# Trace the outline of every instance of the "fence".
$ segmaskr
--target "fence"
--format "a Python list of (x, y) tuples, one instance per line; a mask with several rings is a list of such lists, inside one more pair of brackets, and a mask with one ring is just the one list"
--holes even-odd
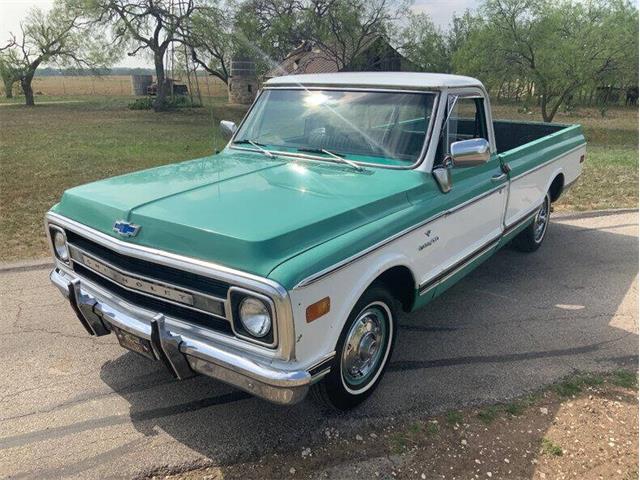
[[(36, 94), (55, 96), (92, 95), (101, 96), (132, 96), (131, 76), (127, 75), (119, 76), (113, 75), (99, 77), (89, 76), (47, 76), (35, 77), (33, 81), (33, 89)], [(205, 96), (227, 96), (227, 86), (220, 80), (214, 77), (206, 76), (197, 76), (201, 94)], [(4, 90), (0, 83), (0, 90), (3, 96)], [(13, 87), (18, 88), (17, 84)]]

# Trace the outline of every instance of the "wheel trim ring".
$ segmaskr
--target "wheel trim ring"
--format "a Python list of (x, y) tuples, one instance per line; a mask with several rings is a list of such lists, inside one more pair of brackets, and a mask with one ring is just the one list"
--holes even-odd
[(534, 239), (535, 243), (541, 243), (544, 238), (549, 221), (550, 214), (549, 203), (549, 199), (546, 195), (544, 201), (537, 213), (534, 219)]
[(386, 343), (383, 355), (375, 361), (375, 368), (366, 380), (362, 386), (357, 386), (351, 385), (345, 380), (344, 369), (344, 351), (348, 344), (349, 333), (347, 334), (340, 357), (340, 376), (343, 387), (351, 394), (355, 395), (363, 393), (373, 386), (382, 372), (383, 368), (386, 364), (393, 341), (393, 317), (389, 308), (384, 302), (377, 301), (369, 304), (361, 310), (357, 317), (349, 332), (350, 333), (363, 314), (374, 307), (379, 307), (387, 321), (386, 332)]

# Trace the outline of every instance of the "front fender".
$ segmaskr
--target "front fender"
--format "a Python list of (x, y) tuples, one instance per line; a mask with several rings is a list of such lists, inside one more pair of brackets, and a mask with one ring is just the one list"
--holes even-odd
[[(381, 275), (393, 267), (402, 266), (411, 269), (410, 259), (400, 252), (381, 250), (370, 253), (304, 286), (295, 288), (290, 292), (296, 336), (295, 345), (296, 359), (303, 365), (310, 365), (334, 350), (347, 319), (355, 304), (368, 287)], [(306, 307), (328, 296), (331, 304), (330, 312), (308, 324), (306, 320)], [(415, 289), (416, 273), (412, 271)]]

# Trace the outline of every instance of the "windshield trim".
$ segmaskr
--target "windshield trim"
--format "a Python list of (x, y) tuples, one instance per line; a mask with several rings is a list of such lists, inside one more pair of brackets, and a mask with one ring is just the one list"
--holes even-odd
[[(309, 87), (301, 85), (300, 86), (272, 87), (266, 87), (262, 89), (245, 115), (228, 143), (226, 148), (237, 150), (247, 151), (261, 153), (259, 150), (234, 144), (237, 135), (243, 125), (254, 109), (259, 99), (266, 90), (304, 90), (308, 91), (319, 90), (350, 91), (407, 93), (428, 94), (434, 95), (434, 100), (432, 112), (423, 143), (422, 148), (415, 162), (410, 165), (385, 165), (381, 163), (373, 162), (365, 162), (349, 159), (356, 164), (364, 167), (383, 168), (397, 170), (407, 170), (416, 169), (424, 162), (431, 140), (439, 107), (441, 91), (437, 90), (394, 89), (384, 88), (365, 88), (361, 87), (345, 88), (336, 88), (317, 86)], [(299, 158), (322, 161), (326, 163), (336, 163), (324, 156), (275, 150), (268, 150), (275, 155), (284, 157)]]

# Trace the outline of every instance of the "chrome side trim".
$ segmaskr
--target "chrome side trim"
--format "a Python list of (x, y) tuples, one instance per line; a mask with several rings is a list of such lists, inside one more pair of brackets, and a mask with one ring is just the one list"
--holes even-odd
[(443, 283), (481, 257), (497, 246), (503, 235), (499, 235), (464, 258), (426, 282), (420, 285), (419, 290), (419, 296), (423, 295), (432, 289)]
[[(132, 244), (122, 240), (116, 239), (56, 213), (48, 212), (46, 216), (46, 222), (68, 229), (120, 254), (187, 271), (242, 287), (254, 292), (260, 293), (270, 298), (275, 306), (279, 334), (277, 350), (257, 346), (264, 354), (287, 360), (294, 359), (295, 335), (293, 317), (289, 294), (285, 288), (273, 280), (206, 261), (143, 246)], [(238, 347), (242, 348), (243, 344), (248, 346), (246, 341), (237, 339)], [(208, 332), (201, 332), (206, 336)]]
[(504, 228), (503, 232), (503, 236), (507, 235), (524, 224), (533, 219), (537, 212), (540, 206), (536, 206), (532, 211), (526, 214), (519, 219), (509, 225)]
[(345, 267), (370, 253), (411, 232), (446, 215), (448, 211), (444, 211), (436, 214), (420, 223), (410, 227), (395, 234), (390, 237), (375, 244), (358, 253), (353, 255), (302, 280), (292, 288), (295, 289), (305, 287), (315, 282), (328, 275)]
[[(294, 286), (293, 289), (305, 287), (342, 268), (368, 254), (384, 246), (400, 237), (405, 235), (430, 223), (445, 215), (453, 213), (467, 206), (500, 189), (507, 188), (506, 183), (499, 186), (446, 211), (437, 214), (382, 241), (350, 257), (307, 277)], [(562, 153), (547, 162), (536, 167), (532, 170), (519, 175), (511, 179), (510, 182), (535, 171), (545, 166), (558, 160), (562, 157), (575, 151), (585, 147), (586, 143)]]
[(563, 157), (574, 152), (578, 150), (586, 147), (586, 142), (580, 145), (558, 155), (550, 160), (539, 165), (531, 169), (516, 176), (511, 178), (512, 182), (520, 178), (535, 172), (545, 167), (546, 166), (559, 160)]
[(304, 279), (294, 286), (293, 289), (305, 287), (313, 283), (330, 274), (343, 268), (374, 251), (381, 248), (395, 240), (412, 232), (444, 216), (449, 215), (478, 201), (499, 190), (506, 188), (506, 183), (493, 188), (475, 197), (447, 210), (438, 213), (417, 224), (407, 228), (371, 246), (360, 252), (351, 256)]
[(506, 183), (495, 187), (454, 207), (446, 211), (447, 214), (451, 214), (456, 212), (473, 204), (474, 204), (488, 196), (507, 187)]

